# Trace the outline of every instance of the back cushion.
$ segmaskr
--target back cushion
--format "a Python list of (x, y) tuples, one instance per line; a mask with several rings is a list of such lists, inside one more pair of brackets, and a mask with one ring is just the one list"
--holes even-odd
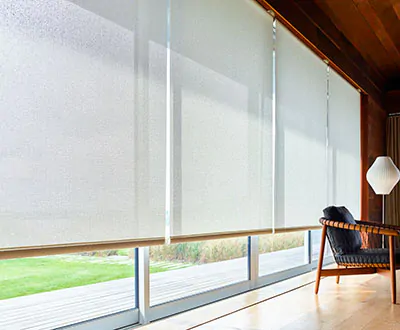
[[(342, 254), (358, 252), (360, 250), (362, 243), (361, 234), (357, 231), (335, 228), (331, 227), (327, 226), (327, 235), (332, 249), (335, 254), (343, 255)], [(334, 206), (329, 206), (323, 210), (324, 217), (329, 220), (333, 220), (351, 224), (356, 224), (356, 223), (352, 215), (346, 207), (342, 206), (338, 207)]]

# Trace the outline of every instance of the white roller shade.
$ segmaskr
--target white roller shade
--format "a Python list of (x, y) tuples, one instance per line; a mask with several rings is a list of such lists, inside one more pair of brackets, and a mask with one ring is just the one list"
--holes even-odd
[(171, 46), (172, 102), (174, 122), (173, 151), (174, 178), (173, 183), (173, 235), (184, 235), (270, 228), (272, 223), (272, 137), (271, 133), (272, 63), (272, 18), (253, 1), (211, 0), (173, 0), (171, 4)]
[(358, 91), (340, 76), (334, 70), (330, 70), (329, 77), (329, 150), (332, 167), (330, 171), (331, 186), (330, 193), (330, 204), (343, 205), (349, 209), (355, 218), (359, 219), (361, 210), (361, 172), (360, 161), (361, 163), (360, 134), (360, 95)]
[(0, 65), (1, 69), (0, 112), (0, 248), (7, 248), (146, 238), (164, 235), (165, 151), (161, 146), (165, 143), (165, 72), (166, 4), (162, 1), (120, 1), (49, 0), (39, 1), (5, 0), (0, 2)]
[(317, 224), (323, 208), (327, 206), (327, 172), (328, 174), (326, 149), (327, 133), (327, 65), (281, 24), (277, 23), (276, 42), (276, 100), (277, 104), (276, 149), (276, 203), (275, 228), (304, 226)]

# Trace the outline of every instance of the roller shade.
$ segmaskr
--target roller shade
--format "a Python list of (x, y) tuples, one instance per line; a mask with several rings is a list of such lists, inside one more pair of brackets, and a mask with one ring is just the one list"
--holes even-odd
[(315, 225), (321, 215), (322, 209), (327, 206), (328, 198), (328, 191), (327, 136), (327, 65), (281, 24), (277, 21), (276, 34), (276, 138), (276, 199), (275, 228), (285, 228)]
[(271, 228), (272, 224), (272, 70), (272, 19), (255, 1), (209, 0), (173, 0), (171, 4), (171, 81), (173, 114), (174, 118), (173, 159), (174, 167), (172, 229), (173, 236)]
[(358, 92), (319, 58), (277, 21), (275, 41), (273, 41), (273, 18), (253, 0), (49, 0), (39, 1), (5, 0), (0, 2), (1, 81), (0, 162), (0, 252), (7, 257), (20, 256), (29, 250), (30, 255), (50, 254), (160, 244), (171, 235), (171, 242), (181, 242), (317, 228), (322, 209), (329, 204), (346, 205), (357, 217), (360, 207), (360, 101)]
[(334, 70), (330, 70), (329, 77), (329, 151), (331, 167), (330, 172), (330, 200), (332, 204), (339, 205), (345, 205), (352, 213), (356, 219), (360, 219), (361, 205), (360, 186), (361, 188), (361, 168), (360, 164), (361, 160), (360, 116), (361, 102), (359, 92), (338, 74)]
[(165, 82), (166, 62), (166, 2), (153, 0), (125, 1), (88, 0), (60, 1), (47, 0), (42, 1), (6, 0), (0, 2), (0, 40), (2, 47), (0, 57), (1, 76), (0, 167), (0, 249), (106, 242), (147, 240), (164, 235), (165, 177), (165, 127), (164, 123), (166, 90)]

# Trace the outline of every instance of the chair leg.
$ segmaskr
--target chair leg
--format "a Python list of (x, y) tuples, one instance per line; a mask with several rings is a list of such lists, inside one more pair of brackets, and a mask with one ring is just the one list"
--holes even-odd
[(396, 269), (395, 250), (395, 244), (394, 240), (395, 240), (394, 236), (389, 236), (389, 245), (390, 263), (391, 283), (391, 293), (392, 303), (396, 305)]
[(320, 248), (319, 260), (318, 265), (316, 276), (315, 290), (315, 294), (318, 294), (320, 282), (322, 266), (323, 264), (324, 253), (326, 237), (327, 226), (325, 224), (322, 229), (321, 243)]
[[(336, 278), (336, 284), (339, 284), (340, 280), (340, 275), (337, 275)], [(339, 264), (338, 266), (337, 264), (337, 268), (340, 268)]]

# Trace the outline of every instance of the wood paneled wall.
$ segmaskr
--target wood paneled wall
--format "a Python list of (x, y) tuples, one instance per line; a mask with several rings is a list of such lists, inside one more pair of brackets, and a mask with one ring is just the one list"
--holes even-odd
[[(386, 124), (387, 114), (384, 108), (372, 99), (369, 96), (368, 101), (368, 169), (378, 156), (386, 155)], [(382, 222), (382, 196), (377, 196), (369, 185), (368, 188), (368, 218), (367, 220), (375, 222)]]
[[(382, 222), (382, 195), (376, 195), (366, 180), (366, 172), (378, 156), (386, 155), (386, 125), (387, 113), (382, 104), (378, 103), (371, 97), (367, 95), (363, 95), (361, 101), (362, 106), (361, 113), (361, 148), (362, 158), (361, 169), (362, 210), (361, 215), (363, 220), (380, 223)], [(381, 239), (378, 235), (370, 234), (363, 235), (363, 245), (366, 247), (380, 247), (382, 243)]]

